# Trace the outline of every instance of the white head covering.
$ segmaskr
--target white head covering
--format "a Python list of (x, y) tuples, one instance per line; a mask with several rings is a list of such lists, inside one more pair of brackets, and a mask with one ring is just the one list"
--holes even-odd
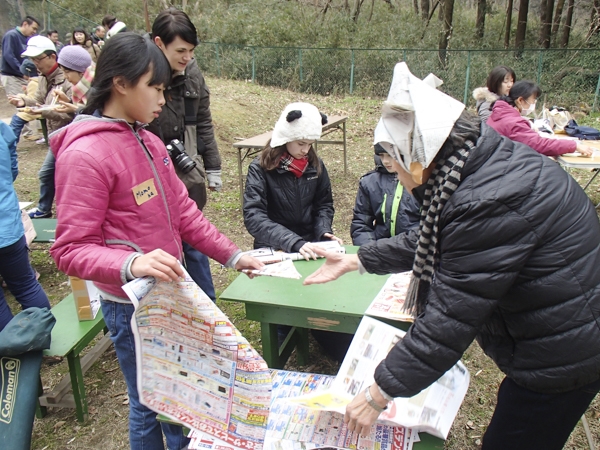
[(321, 137), (322, 125), (327, 123), (326, 119), (313, 104), (298, 102), (287, 105), (275, 125), (272, 136), (270, 145), (274, 148), (296, 140), (317, 140)]
[(410, 72), (405, 62), (395, 65), (393, 77), (388, 97), (383, 106), (381, 118), (374, 132), (374, 144), (380, 144), (407, 172), (412, 173), (416, 162), (423, 166), (417, 169), (427, 168), (431, 163), (447, 138), (456, 121), (464, 109), (465, 105), (437, 89), (443, 82), (433, 74), (428, 75), (424, 80), (420, 80)]

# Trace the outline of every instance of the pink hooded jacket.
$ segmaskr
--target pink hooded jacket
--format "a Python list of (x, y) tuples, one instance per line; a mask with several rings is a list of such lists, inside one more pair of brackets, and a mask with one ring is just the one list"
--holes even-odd
[(58, 220), (55, 242), (51, 249), (51, 254), (61, 271), (93, 282), (101, 291), (120, 298), (127, 298), (121, 287), (126, 281), (127, 266), (135, 255), (161, 249), (182, 260), (182, 239), (203, 253), (223, 264), (230, 263), (240, 250), (205, 218), (194, 202), (188, 198), (187, 190), (176, 174), (164, 145), (156, 136), (137, 125), (134, 130), (124, 121), (81, 115), (71, 124), (51, 135), (50, 144), (57, 159), (55, 176)]
[(514, 141), (522, 143), (527, 145), (539, 153), (548, 156), (557, 156), (576, 151), (577, 146), (577, 142), (572, 140), (567, 140), (547, 138), (540, 136), (531, 126), (529, 120), (521, 116), (518, 110), (502, 100), (495, 101), (491, 115), (486, 123), (500, 134)]

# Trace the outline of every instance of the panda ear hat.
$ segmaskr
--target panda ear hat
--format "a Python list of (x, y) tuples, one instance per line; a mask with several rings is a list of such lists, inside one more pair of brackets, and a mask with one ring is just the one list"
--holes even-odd
[(272, 136), (270, 145), (274, 148), (297, 140), (318, 140), (321, 136), (322, 128), (327, 122), (327, 116), (319, 112), (317, 108), (311, 104), (298, 102), (287, 105), (275, 125)]

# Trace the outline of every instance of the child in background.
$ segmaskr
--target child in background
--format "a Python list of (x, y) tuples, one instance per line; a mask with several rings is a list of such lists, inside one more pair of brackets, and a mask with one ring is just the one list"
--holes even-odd
[[(42, 115), (23, 111), (19, 111), (11, 118), (10, 127), (17, 138), (12, 145), (15, 149), (20, 139), (23, 128), (29, 123), (29, 131), (22, 134), (24, 139), (35, 141), (43, 136), (36, 134), (32, 132), (33, 127), (38, 131), (38, 126), (34, 126), (35, 120), (40, 119)], [(34, 63), (26, 58), (19, 68), (24, 78), (28, 82), (25, 91), (25, 95), (32, 96), (37, 92), (39, 81), (38, 72)]]
[(363, 176), (360, 180), (353, 215), (350, 232), (352, 239), (353, 245), (360, 246), (368, 242), (397, 235), (419, 226), (420, 219), (419, 204), (415, 199), (398, 181), (393, 165), (393, 160), (379, 143), (374, 145), (376, 169)]
[(91, 57), (87, 51), (80, 46), (65, 46), (58, 57), (58, 63), (64, 73), (66, 78), (72, 85), (71, 93), (73, 98), (71, 99), (61, 90), (54, 90), (59, 102), (62, 106), (58, 111), (73, 114), (87, 103), (87, 95), (94, 77), (94, 73), (95, 67)]
[(93, 281), (100, 293), (102, 310), (127, 384), (130, 404), (129, 427), (131, 449), (164, 450), (161, 426), (170, 450), (184, 449), (190, 440), (183, 435), (181, 427), (157, 422), (155, 413), (140, 403), (137, 389), (136, 360), (131, 324), (134, 308), (120, 286), (136, 277), (152, 276), (165, 281), (176, 280), (183, 274), (180, 264), (183, 258), (182, 239), (227, 267), (238, 269), (259, 269), (264, 266), (254, 258), (242, 254), (236, 246), (202, 215), (193, 200), (189, 199), (185, 185), (178, 179), (164, 144), (143, 127), (158, 116), (165, 102), (163, 93), (171, 78), (171, 69), (161, 50), (152, 42), (134, 33), (119, 33), (107, 43), (99, 57), (92, 93), (82, 114), (76, 116), (74, 123), (51, 136), (51, 147), (56, 155), (56, 185), (58, 220), (55, 243), (50, 251), (59, 269), (67, 274)]

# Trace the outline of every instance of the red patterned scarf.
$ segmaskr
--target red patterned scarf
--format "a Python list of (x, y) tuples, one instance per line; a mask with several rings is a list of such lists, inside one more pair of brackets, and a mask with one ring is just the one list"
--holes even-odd
[(283, 169), (292, 172), (298, 179), (302, 176), (309, 162), (307, 157), (301, 159), (297, 159), (293, 157), (286, 151), (282, 155), (280, 159), (279, 167)]

